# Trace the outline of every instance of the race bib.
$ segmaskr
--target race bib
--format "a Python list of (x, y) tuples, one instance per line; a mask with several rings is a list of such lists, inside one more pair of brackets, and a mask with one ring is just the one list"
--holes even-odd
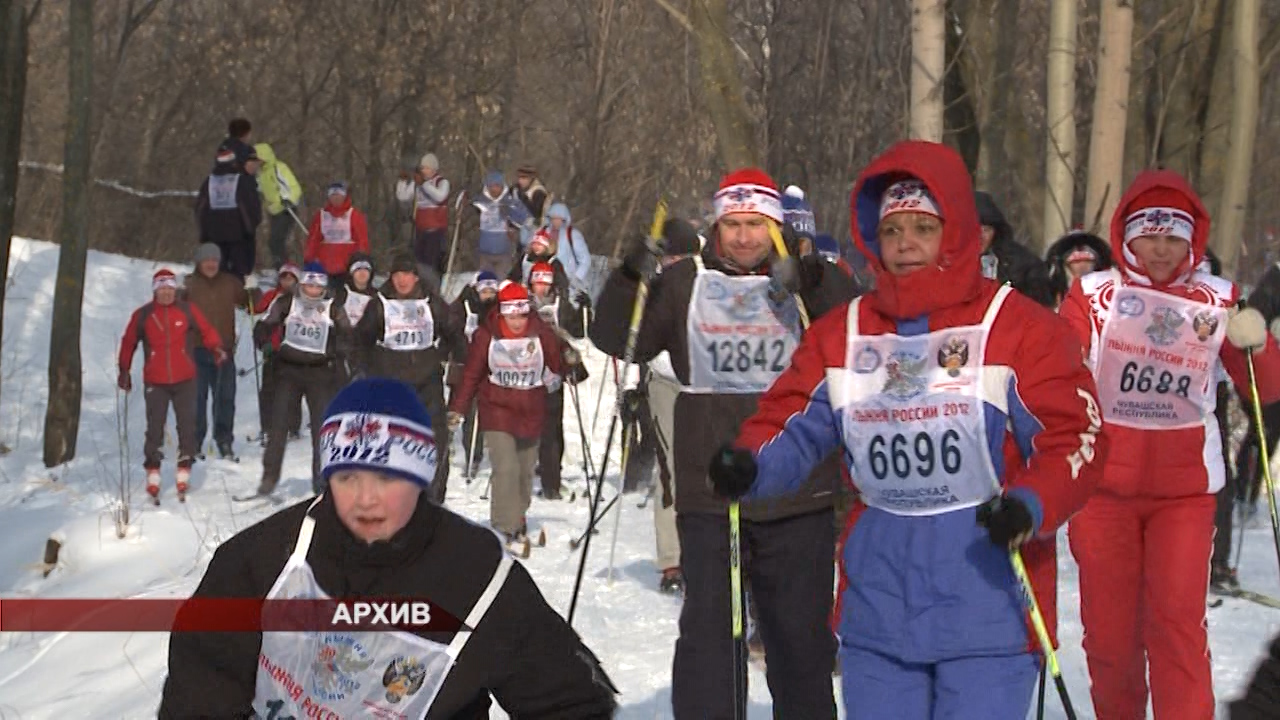
[(349, 210), (342, 215), (336, 217), (325, 211), (321, 211), (321, 232), (324, 243), (333, 244), (346, 244), (352, 242), (351, 227), (351, 211)]
[(520, 338), (498, 339), (491, 340), (488, 356), (490, 372), (490, 382), (496, 386), (519, 389), (532, 389), (543, 385), (544, 358), (542, 345), (538, 338)]
[(303, 352), (323, 356), (327, 350), (327, 344), (332, 323), (330, 316), (331, 300), (316, 302), (295, 299), (285, 322), (282, 343)]
[(1228, 312), (1226, 308), (1175, 297), (1156, 291), (1134, 286), (1116, 287), (1110, 311), (1102, 329), (1095, 373), (1103, 417), (1106, 423), (1145, 429), (1171, 429), (1201, 426), (1216, 404), (1213, 374), (1225, 335)]
[(237, 205), (237, 192), (239, 173), (230, 173), (232, 174), (214, 175), (209, 176), (209, 190), (210, 208), (214, 210), (236, 209)]
[(425, 350), (434, 344), (434, 325), (429, 300), (394, 300), (383, 298), (384, 310), (384, 336), (380, 344), (392, 350), (403, 351)]
[(777, 305), (769, 296), (769, 278), (762, 276), (729, 276), (719, 272), (700, 270), (695, 280), (687, 321), (690, 375), (689, 392), (740, 393), (762, 393), (788, 365), (800, 338), (799, 314), (793, 298)]
[(350, 322), (353, 327), (357, 324), (363, 316), (372, 297), (363, 294), (352, 292), (348, 292), (344, 305), (344, 310), (348, 317)]
[(545, 302), (539, 305), (537, 300), (534, 300), (540, 319), (554, 327), (559, 327), (559, 319), (558, 315), (559, 305), (559, 299), (552, 302)]

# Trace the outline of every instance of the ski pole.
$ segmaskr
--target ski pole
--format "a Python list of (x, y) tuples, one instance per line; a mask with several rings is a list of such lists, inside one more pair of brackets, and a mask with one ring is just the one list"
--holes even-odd
[(476, 465), (475, 450), (477, 442), (479, 421), (478, 414), (478, 400), (473, 411), (471, 439), (467, 457), (466, 458), (467, 465), (465, 477), (466, 477), (466, 485), (470, 485), (472, 480), (474, 479), (472, 469)]
[(1042, 666), (1039, 673), (1037, 700), (1037, 711), (1036, 716), (1037, 720), (1044, 720), (1045, 712), (1046, 682), (1046, 676), (1045, 668)]
[(745, 664), (746, 646), (743, 614), (740, 527), (740, 502), (734, 501), (729, 504), (728, 514), (730, 541), (729, 555), (733, 650), (734, 718), (746, 718), (746, 671)]
[[(597, 400), (592, 422), (591, 431), (592, 435), (595, 434), (598, 424), (604, 387), (606, 386), (608, 374), (608, 368), (607, 366), (601, 376), (596, 396)], [(610, 358), (611, 365), (614, 371), (615, 379), (617, 375), (617, 358)]]
[(1028, 574), (1020, 551), (1016, 548), (1009, 548), (1010, 560), (1019, 583), (1024, 602), (1029, 612), (1033, 626), (1047, 664), (1048, 671), (1052, 676), (1068, 720), (1076, 720), (1076, 715), (1064, 680), (1062, 676), (1056, 652), (1053, 648), (1041, 610), (1035, 596), (1031, 580)]
[(446, 283), (451, 283), (452, 277), (452, 271), (454, 264), (459, 236), (462, 223), (458, 213), (467, 194), (465, 190), (460, 191), (454, 204), (454, 211), (455, 225), (445, 270), (445, 276), (441, 279), (442, 294)]
[(578, 389), (576, 383), (570, 385), (570, 394), (579, 427), (583, 458), (583, 470), (587, 488), (586, 492), (590, 495), (591, 487), (591, 479), (594, 473), (591, 467), (591, 452), (580, 406)]
[(600, 521), (604, 518), (617, 503), (619, 499), (616, 495), (603, 508), (598, 516), (593, 517), (586, 530), (575, 539), (570, 541), (570, 549), (575, 550), (582, 544), (588, 534), (595, 533)]
[(1246, 357), (1252, 404), (1252, 413), (1258, 435), (1258, 456), (1268, 499), (1268, 504), (1278, 562), (1280, 562), (1280, 515), (1278, 515), (1274, 484), (1269, 465), (1269, 451), (1255, 371), (1253, 355), (1255, 351), (1251, 348), (1246, 350)]
[(254, 363), (253, 370), (257, 392), (261, 394), (261, 380), (259, 368), (259, 353), (256, 347), (253, 347), (252, 336), (253, 308), (252, 295), (246, 287), (246, 313), (249, 326), (249, 334)]
[[(624, 368), (630, 364), (634, 358), (639, 333), (647, 302), (650, 278), (646, 275), (639, 280), (629, 325), (627, 339), (624, 351)], [(621, 414), (621, 393), (617, 393), (615, 400), (615, 411), (611, 422), (603, 461), (599, 467), (599, 480), (591, 506), (591, 517), (594, 518), (598, 508), (608, 464), (608, 455), (611, 448), (613, 435)], [(588, 533), (585, 539), (577, 573), (567, 621), (571, 627), (579, 595), (592, 535)], [(662, 240), (661, 230), (667, 216), (667, 206), (664, 200), (658, 201), (650, 231), (650, 239), (660, 244)], [(624, 449), (624, 464), (618, 485), (620, 496), (625, 475), (625, 447)]]

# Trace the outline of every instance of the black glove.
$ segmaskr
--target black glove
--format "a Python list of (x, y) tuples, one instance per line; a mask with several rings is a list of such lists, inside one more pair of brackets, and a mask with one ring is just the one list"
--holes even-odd
[(272, 328), (262, 321), (258, 321), (253, 328), (253, 339), (256, 347), (260, 349), (270, 346), (271, 335)]
[(711, 459), (708, 473), (709, 482), (716, 495), (734, 500), (740, 498), (750, 490), (756, 479), (757, 466), (753, 456), (749, 451), (725, 443)]
[(132, 389), (131, 373), (123, 369), (119, 369), (117, 385), (119, 389), (129, 393)]
[(645, 279), (650, 280), (656, 274), (663, 251), (658, 243), (647, 237), (634, 239), (624, 258), (622, 268), (625, 274), (635, 280)]
[(991, 542), (1002, 547), (1014, 547), (1028, 540), (1033, 529), (1034, 519), (1026, 503), (1014, 496), (1000, 495), (977, 507), (977, 524), (987, 528)]
[(644, 399), (644, 394), (638, 389), (633, 388), (623, 391), (621, 407), (622, 416), (621, 419), (624, 424), (629, 424), (633, 423), (638, 419), (642, 403)]
[(701, 241), (697, 232), (688, 221), (678, 218), (666, 220), (662, 228), (663, 244), (665, 254), (673, 256), (688, 255), (699, 252), (701, 248)]
[(581, 310), (583, 308), (590, 308), (592, 305), (592, 300), (590, 295), (585, 291), (580, 290), (575, 295), (573, 300), (575, 305)]
[(1261, 662), (1243, 697), (1230, 704), (1230, 717), (1234, 720), (1263, 720), (1269, 718), (1280, 717), (1280, 639), (1276, 639), (1270, 646), (1270, 655)]

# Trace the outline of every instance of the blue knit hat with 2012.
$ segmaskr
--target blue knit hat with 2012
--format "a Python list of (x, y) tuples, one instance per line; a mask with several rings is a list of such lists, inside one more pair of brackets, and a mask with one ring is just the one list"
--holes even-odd
[(798, 236), (813, 239), (816, 232), (816, 223), (814, 215), (810, 206), (803, 195), (792, 194), (793, 189), (799, 191), (792, 185), (782, 197), (783, 216), (786, 223), (791, 226)]
[(426, 488), (433, 480), (437, 464), (437, 451), (429, 414), (411, 386), (390, 378), (365, 378), (353, 382), (341, 390), (327, 408), (319, 437), (322, 475), (327, 483), (334, 473), (346, 470), (366, 470), (404, 479)]

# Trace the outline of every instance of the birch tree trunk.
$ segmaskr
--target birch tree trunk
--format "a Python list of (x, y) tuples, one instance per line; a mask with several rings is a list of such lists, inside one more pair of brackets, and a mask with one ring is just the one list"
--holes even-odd
[(69, 95), (63, 182), (63, 208), (59, 235), (60, 249), (53, 303), (48, 376), (49, 392), (44, 429), (43, 461), (46, 467), (53, 467), (74, 459), (79, 428), (82, 382), (80, 334), (89, 219), (91, 107), (93, 68), (93, 27), (94, 3), (90, 0), (75, 0), (69, 8)]
[(1046, 147), (1046, 189), (1042, 243), (1048, 243), (1065, 233), (1071, 225), (1073, 203), (1076, 144), (1076, 128), (1074, 120), (1077, 0), (1052, 0), (1048, 51), (1047, 106), (1048, 141)]
[(760, 157), (756, 140), (757, 134), (744, 98), (741, 75), (738, 70), (734, 49), (728, 34), (727, 0), (693, 0), (690, 10), (690, 18), (697, 45), (702, 79), (704, 103), (715, 127), (721, 159), (727, 170), (757, 165)]
[(1258, 27), (1260, 20), (1260, 0), (1237, 0), (1232, 26), (1233, 86), (1232, 114), (1229, 131), (1230, 148), (1228, 152), (1221, 201), (1213, 227), (1213, 244), (1222, 262), (1224, 274), (1234, 277), (1243, 233), (1257, 127), (1259, 94)]
[(1093, 120), (1089, 153), (1084, 225), (1087, 230), (1098, 234), (1108, 226), (1122, 192), (1124, 153), (1129, 94), (1134, 0), (1101, 0), (1101, 35), (1098, 64), (1098, 78), (1093, 110)]
[(911, 138), (942, 143), (944, 126), (943, 82), (946, 68), (946, 28), (945, 5), (944, 0), (912, 0), (912, 65), (910, 83), (910, 121), (909, 134)]

